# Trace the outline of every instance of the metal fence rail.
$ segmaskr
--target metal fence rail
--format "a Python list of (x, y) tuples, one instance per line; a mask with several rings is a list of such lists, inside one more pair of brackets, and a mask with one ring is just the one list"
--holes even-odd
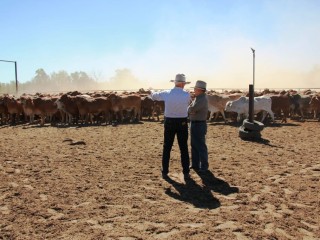
[[(141, 89), (115, 89), (117, 90), (111, 89), (97, 89), (79, 90), (75, 89), (71, 90), (67, 90), (59, 91), (58, 90), (52, 91), (45, 91), (39, 93), (50, 94), (56, 94), (65, 93), (73, 91), (78, 91), (82, 93), (104, 92), (112, 92), (110, 91), (122, 93), (123, 92), (137, 92), (144, 88), (139, 88)], [(261, 92), (267, 89), (270, 91), (279, 91), (286, 90), (284, 91), (293, 90), (298, 92), (302, 92), (308, 90), (309, 90), (317, 92), (320, 92), (320, 88), (255, 88), (255, 92)], [(206, 90), (210, 91), (214, 91), (220, 93), (232, 91), (248, 92), (248, 88), (209, 88)], [(17, 95), (20, 95), (24, 93), (29, 94), (35, 94), (40, 92), (38, 91), (23, 91), (25, 92), (21, 92)], [(11, 94), (15, 95), (15, 92), (5, 92), (0, 89), (0, 93), (1, 95), (6, 94)], [(157, 91), (168, 90), (169, 88), (167, 89), (154, 89), (152, 90)], [(186, 90), (192, 90), (192, 88), (186, 88)], [(144, 91), (148, 91), (148, 89), (144, 89)]]

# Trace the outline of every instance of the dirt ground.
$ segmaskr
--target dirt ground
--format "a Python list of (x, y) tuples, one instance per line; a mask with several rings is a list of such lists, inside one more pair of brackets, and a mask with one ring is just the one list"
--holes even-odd
[(177, 239), (320, 239), (320, 123), (315, 121), (300, 122), (290, 121), (286, 124), (273, 124), (267, 126), (262, 132), (263, 141), (257, 142), (243, 141), (238, 136), (238, 126), (224, 123), (208, 123), (207, 141), (209, 152), (210, 171), (202, 175), (192, 171), (190, 181), (185, 182), (182, 175), (177, 142), (175, 141), (171, 157), (169, 176), (172, 180), (164, 181), (160, 174), (163, 137), (163, 124), (156, 122), (148, 122), (115, 126), (59, 127), (47, 125), (42, 128), (36, 125), (0, 126), (0, 239)]

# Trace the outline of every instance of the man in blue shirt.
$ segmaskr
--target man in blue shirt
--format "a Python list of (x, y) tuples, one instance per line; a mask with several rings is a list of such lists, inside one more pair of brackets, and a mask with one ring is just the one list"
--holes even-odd
[(169, 168), (170, 153), (174, 142), (175, 134), (177, 137), (181, 155), (181, 161), (184, 177), (187, 178), (189, 177), (189, 166), (188, 139), (188, 124), (187, 120), (188, 114), (188, 106), (191, 100), (189, 92), (185, 91), (184, 88), (186, 84), (191, 83), (186, 81), (185, 74), (177, 74), (174, 80), (170, 80), (175, 83), (175, 87), (172, 89), (159, 92), (154, 92), (150, 95), (153, 100), (164, 101), (165, 103), (165, 109), (164, 114), (165, 118), (164, 125), (164, 140), (162, 162), (162, 174), (163, 178), (168, 178)]

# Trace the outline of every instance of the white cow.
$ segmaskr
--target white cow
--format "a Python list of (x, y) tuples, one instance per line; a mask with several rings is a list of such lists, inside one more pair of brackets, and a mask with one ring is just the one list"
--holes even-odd
[[(225, 111), (230, 112), (235, 112), (238, 114), (237, 119), (238, 123), (241, 119), (241, 114), (244, 114), (246, 118), (248, 118), (249, 112), (249, 98), (247, 97), (241, 97), (237, 100), (227, 102), (225, 109)], [(271, 109), (271, 106), (272, 102), (270, 97), (268, 96), (261, 96), (257, 97), (254, 97), (254, 112), (255, 114), (259, 112), (263, 111), (263, 115), (261, 121), (262, 123), (265, 118), (268, 112), (269, 113), (271, 117), (273, 122), (274, 122), (274, 114)]]
[(212, 95), (208, 95), (206, 96), (208, 101), (208, 110), (210, 113), (210, 115), (209, 119), (211, 119), (212, 118), (214, 113), (217, 113), (215, 119), (217, 119), (220, 112), (226, 124), (227, 121), (224, 114), (225, 108), (227, 102), (233, 100), (237, 99), (242, 95), (236, 94), (238, 95), (226, 95), (214, 94)]

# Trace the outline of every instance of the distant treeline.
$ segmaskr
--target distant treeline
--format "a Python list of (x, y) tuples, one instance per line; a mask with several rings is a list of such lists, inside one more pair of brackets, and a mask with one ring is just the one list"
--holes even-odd
[[(138, 87), (140, 83), (137, 78), (134, 77), (130, 69), (119, 69), (115, 71), (115, 76), (109, 79), (109, 81), (99, 81), (99, 79), (94, 78), (85, 72), (81, 71), (70, 73), (63, 70), (49, 74), (47, 74), (43, 68), (36, 70), (35, 75), (31, 80), (24, 83), (18, 83), (18, 94), (26, 93), (47, 92), (61, 92), (78, 90), (79, 91), (83, 91), (105, 89), (126, 89), (133, 86)], [(9, 83), (0, 83), (0, 93), (16, 94), (16, 84), (14, 80)]]

